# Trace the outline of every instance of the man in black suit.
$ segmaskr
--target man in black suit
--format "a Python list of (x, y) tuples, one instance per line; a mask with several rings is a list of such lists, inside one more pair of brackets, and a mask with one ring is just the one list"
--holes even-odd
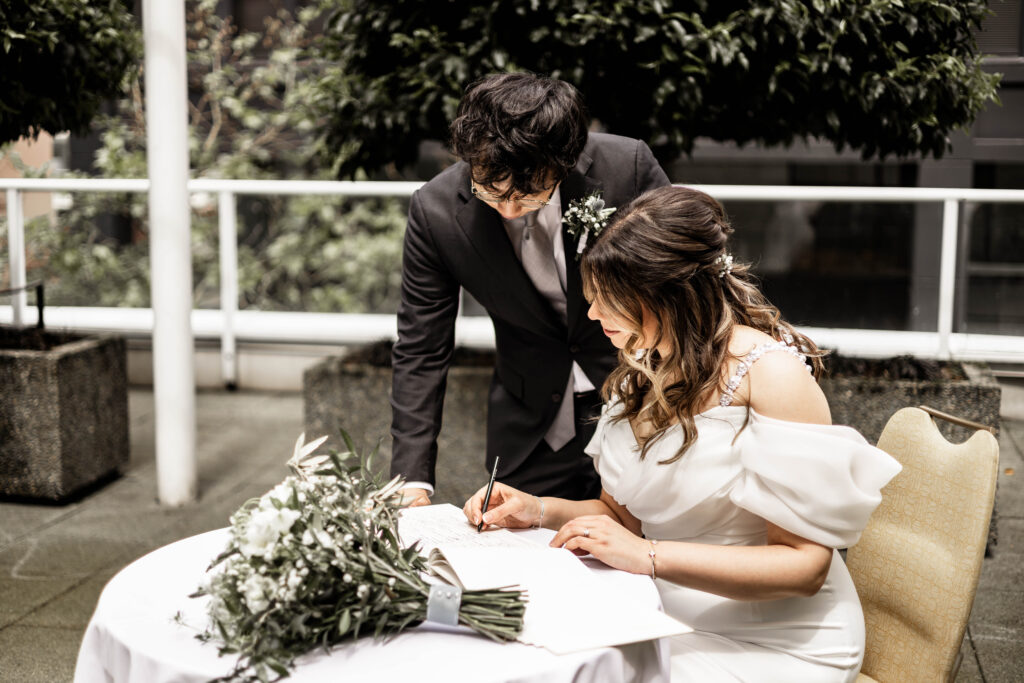
[(587, 114), (580, 93), (567, 82), (523, 73), (488, 76), (467, 89), (451, 127), (452, 150), (460, 159), (413, 194), (404, 244), (401, 301), (398, 312), (398, 339), (393, 349), (393, 453), (391, 473), (406, 477), (405, 499), (413, 505), (428, 504), (432, 490), (447, 373), (454, 347), (454, 328), (461, 286), (488, 311), (496, 333), (496, 365), (488, 402), (486, 474), (500, 455), (498, 479), (529, 493), (577, 499), (596, 498), (601, 486), (591, 460), (583, 451), (595, 428), (591, 419), (600, 409), (598, 390), (616, 361), (616, 351), (598, 323), (588, 319), (578, 265), (578, 239), (565, 230), (561, 218), (571, 202), (599, 193), (608, 208), (621, 206), (645, 191), (670, 183), (644, 142), (616, 136), (588, 132)]

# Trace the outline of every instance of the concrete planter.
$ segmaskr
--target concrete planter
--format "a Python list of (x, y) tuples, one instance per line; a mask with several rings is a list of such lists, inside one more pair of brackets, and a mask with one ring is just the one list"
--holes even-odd
[[(820, 385), (829, 402), (833, 423), (853, 426), (872, 443), (876, 443), (889, 417), (903, 407), (925, 405), (959, 417), (993, 427), (998, 434), (1001, 389), (986, 365), (969, 363), (930, 363), (933, 370), (930, 377), (907, 379), (885, 377), (877, 370), (884, 365), (893, 365), (897, 359), (866, 360), (862, 359), (844, 359), (845, 372), (822, 378)], [(940, 420), (936, 423), (946, 438), (954, 442), (963, 441), (971, 435), (971, 430)], [(864, 369), (856, 375), (851, 372), (855, 369)]]
[[(385, 343), (357, 349), (347, 355), (327, 358), (304, 372), (304, 409), (307, 440), (328, 434), (328, 447), (345, 450), (339, 430), (343, 428), (351, 437), (360, 453), (369, 453), (380, 440), (379, 457), (374, 461), (375, 469), (386, 476), (390, 467), (391, 447), (391, 410), (389, 401), (392, 379), (390, 364), (390, 343)], [(433, 502), (455, 504), (460, 507), (479, 487), (485, 484), (489, 475), (484, 463), (486, 442), (485, 429), (487, 398), (493, 367), (493, 354), (459, 349), (456, 354), (448, 376), (441, 431), (438, 440), (437, 480)]]
[(94, 485), (123, 471), (130, 458), (125, 347), (124, 339), (110, 336), (82, 337), (35, 330), (14, 331), (5, 330), (0, 338), (0, 480), (0, 496), (52, 502), (64, 502)]

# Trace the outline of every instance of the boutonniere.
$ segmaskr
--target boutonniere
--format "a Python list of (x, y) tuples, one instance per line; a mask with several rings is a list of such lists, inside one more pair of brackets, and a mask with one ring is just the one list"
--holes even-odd
[(596, 191), (589, 195), (570, 202), (569, 207), (563, 216), (562, 221), (570, 235), (577, 239), (576, 260), (578, 261), (591, 236), (595, 237), (601, 233), (606, 225), (610, 216), (616, 211), (616, 207), (606, 207), (600, 191)]

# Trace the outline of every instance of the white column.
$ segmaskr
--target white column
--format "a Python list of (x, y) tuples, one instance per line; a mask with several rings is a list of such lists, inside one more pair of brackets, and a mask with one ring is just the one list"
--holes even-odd
[(159, 501), (165, 505), (178, 506), (195, 500), (197, 492), (194, 354), (190, 316), (192, 308), (192, 274), (188, 191), (189, 157), (184, 0), (143, 0), (143, 13), (145, 51), (145, 100), (148, 156), (151, 294), (154, 315), (153, 348), (157, 475)]
[[(14, 289), (26, 287), (26, 264), (23, 205), (21, 192), (16, 189), (7, 189), (6, 194), (6, 213), (7, 219), (10, 272), (10, 288)], [(26, 291), (22, 291), (13, 293), (11, 300), (14, 328), (20, 328), (24, 323), (27, 298)]]

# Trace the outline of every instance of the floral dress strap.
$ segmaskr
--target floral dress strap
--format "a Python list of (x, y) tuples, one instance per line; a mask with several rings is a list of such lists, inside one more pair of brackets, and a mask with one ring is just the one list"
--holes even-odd
[(720, 398), (719, 404), (723, 407), (731, 405), (734, 398), (734, 394), (745, 376), (755, 362), (765, 354), (774, 351), (785, 351), (805, 364), (805, 368), (809, 371), (813, 371), (810, 365), (806, 364), (806, 355), (802, 353), (793, 342), (791, 335), (786, 335), (787, 339), (783, 341), (775, 340), (757, 345), (740, 360), (735, 372), (726, 385)]

